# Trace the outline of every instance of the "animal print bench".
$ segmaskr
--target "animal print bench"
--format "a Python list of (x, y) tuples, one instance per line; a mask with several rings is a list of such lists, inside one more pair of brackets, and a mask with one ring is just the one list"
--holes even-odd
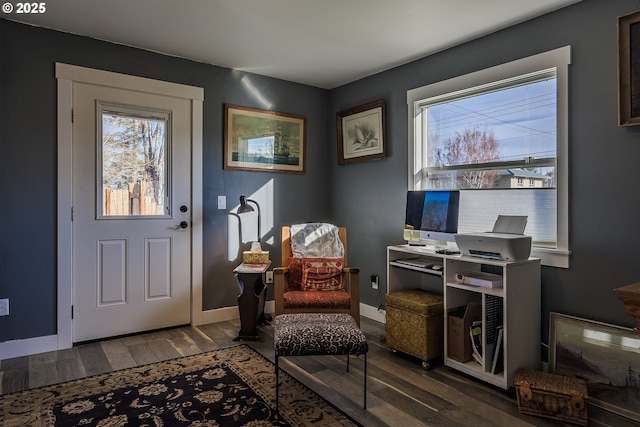
[(273, 322), (274, 330), (276, 393), (276, 412), (278, 408), (278, 387), (279, 357), (286, 356), (331, 355), (347, 355), (347, 373), (349, 369), (349, 355), (364, 355), (364, 402), (363, 406), (366, 410), (366, 378), (368, 343), (364, 334), (358, 327), (351, 315), (342, 313), (301, 313), (297, 314), (284, 314), (276, 316)]

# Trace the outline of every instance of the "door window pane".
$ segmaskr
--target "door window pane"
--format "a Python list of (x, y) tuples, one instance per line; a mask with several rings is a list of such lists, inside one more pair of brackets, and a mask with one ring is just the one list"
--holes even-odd
[(98, 192), (101, 200), (98, 212), (101, 217), (160, 216), (170, 215), (167, 189), (168, 177), (169, 119), (168, 114), (137, 111), (103, 106), (100, 110), (99, 151), (99, 184)]

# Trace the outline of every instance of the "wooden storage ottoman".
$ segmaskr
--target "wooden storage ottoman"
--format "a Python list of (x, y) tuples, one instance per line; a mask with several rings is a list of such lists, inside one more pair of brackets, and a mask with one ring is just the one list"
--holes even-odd
[(386, 294), (386, 342), (391, 349), (400, 351), (419, 358), (423, 360), (423, 367), (428, 368), (427, 361), (443, 354), (444, 315), (443, 296), (422, 290), (417, 289), (390, 293)]
[(581, 379), (525, 369), (518, 369), (515, 374), (514, 381), (517, 397), (519, 413), (544, 417), (584, 426), (587, 426), (587, 407), (588, 391), (586, 381)]

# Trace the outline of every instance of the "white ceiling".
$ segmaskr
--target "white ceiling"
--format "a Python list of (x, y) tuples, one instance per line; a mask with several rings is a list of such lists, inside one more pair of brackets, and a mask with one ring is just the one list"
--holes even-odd
[(3, 13), (5, 18), (203, 62), (328, 89), (380, 72), (577, 2), (582, 0), (277, 0), (52, 0), (45, 3), (47, 12), (40, 14)]

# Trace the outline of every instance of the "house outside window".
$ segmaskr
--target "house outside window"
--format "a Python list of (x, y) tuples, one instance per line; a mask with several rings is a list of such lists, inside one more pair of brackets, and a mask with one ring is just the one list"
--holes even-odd
[(533, 238), (532, 256), (540, 257), (544, 265), (568, 267), (568, 194), (567, 128), (568, 66), (570, 62), (570, 46), (537, 55), (408, 91), (407, 95), (409, 115), (409, 189), (459, 189), (461, 193), (458, 233), (489, 231), (498, 215), (525, 215), (529, 218), (525, 232)]

